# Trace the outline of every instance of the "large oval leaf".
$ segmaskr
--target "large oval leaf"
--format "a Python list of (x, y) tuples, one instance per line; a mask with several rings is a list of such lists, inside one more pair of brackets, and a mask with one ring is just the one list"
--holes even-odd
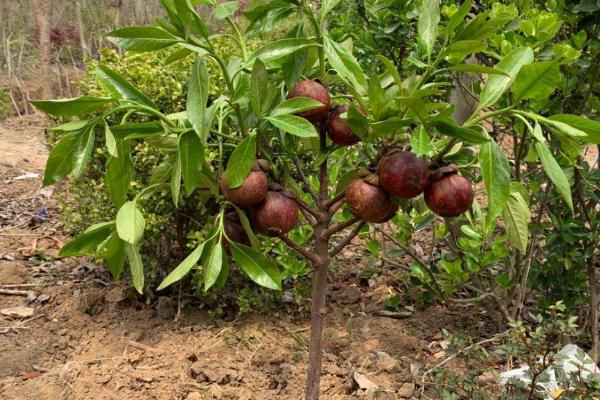
[(158, 109), (152, 100), (151, 100), (129, 82), (120, 74), (103, 65), (99, 65), (96, 69), (96, 78), (100, 83), (114, 98), (119, 99), (129, 100), (141, 105), (143, 105), (154, 109)]
[(225, 174), (229, 188), (237, 188), (242, 184), (250, 172), (256, 160), (256, 135), (249, 135), (240, 143), (237, 146), (229, 158)]
[(65, 117), (88, 114), (101, 108), (113, 100), (113, 98), (85, 96), (67, 99), (47, 100), (32, 100), (31, 103), (39, 110), (49, 115)]
[(283, 131), (299, 137), (305, 138), (318, 137), (318, 134), (313, 125), (305, 119), (301, 117), (293, 115), (274, 115), (265, 118), (275, 126)]
[(145, 220), (135, 201), (129, 201), (122, 205), (117, 214), (116, 223), (117, 233), (121, 239), (129, 243), (134, 244), (138, 243), (143, 236), (145, 225)]
[(186, 275), (187, 275), (192, 268), (196, 266), (202, 255), (207, 242), (203, 242), (191, 253), (162, 281), (157, 290), (162, 290), (167, 287), (180, 280)]
[(108, 34), (107, 38), (118, 46), (126, 50), (132, 51), (143, 52), (153, 51), (168, 47), (179, 42), (180, 40), (162, 28), (151, 26), (144, 26), (142, 27), (129, 27), (113, 31)]
[(488, 199), (488, 222), (491, 223), (502, 211), (507, 203), (510, 192), (510, 167), (508, 159), (502, 150), (495, 142), (491, 141), (482, 145), (479, 154), (479, 161), (482, 174)]
[(262, 253), (247, 246), (237, 243), (231, 243), (233, 257), (240, 267), (253, 281), (262, 286), (276, 290), (281, 290), (281, 276), (277, 267), (266, 257)]

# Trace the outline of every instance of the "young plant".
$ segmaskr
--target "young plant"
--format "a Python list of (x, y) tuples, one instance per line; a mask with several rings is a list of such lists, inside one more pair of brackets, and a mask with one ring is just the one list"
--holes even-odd
[[(186, 112), (165, 115), (151, 100), (115, 72), (99, 65), (96, 76), (109, 96), (37, 101), (32, 103), (46, 113), (62, 118), (94, 113), (89, 119), (73, 120), (54, 128), (65, 133), (50, 154), (43, 184), (54, 184), (68, 175), (80, 177), (94, 150), (96, 130), (103, 130), (109, 158), (106, 169), (107, 186), (118, 211), (114, 220), (92, 226), (62, 249), (63, 257), (96, 252), (104, 256), (111, 272), (118, 278), (127, 260), (134, 287), (141, 293), (145, 287), (144, 270), (139, 248), (144, 236), (143, 203), (151, 194), (170, 198), (175, 206), (185, 206), (192, 198), (204, 200), (204, 212), (213, 218), (197, 235), (203, 239), (158, 287), (160, 291), (198, 269), (204, 290), (225, 285), (232, 261), (257, 284), (274, 289), (282, 289), (281, 274), (276, 264), (261, 251), (261, 242), (280, 241), (311, 263), (313, 270), (310, 347), (305, 399), (318, 400), (328, 273), (332, 260), (370, 223), (384, 223), (395, 216), (401, 203), (405, 212), (411, 208), (409, 199), (426, 190), (433, 211), (445, 217), (468, 211), (473, 200), (471, 184), (449, 165), (448, 156), (462, 155), (460, 169), (480, 167), (489, 199), (487, 223), (490, 230), (510, 199), (511, 187), (507, 156), (482, 125), (487, 119), (511, 116), (527, 122), (526, 138), (534, 139), (544, 167), (569, 205), (572, 199), (566, 178), (546, 146), (541, 124), (563, 138), (584, 141), (597, 126), (577, 116), (544, 117), (517, 109), (520, 100), (540, 91), (535, 83), (553, 71), (534, 61), (533, 50), (520, 46), (502, 56), (495, 68), (461, 63), (468, 54), (482, 51), (490, 26), (498, 23), (485, 13), (472, 20), (464, 20), (471, 8), (468, 1), (448, 20), (441, 22), (438, 1), (422, 1), (413, 54), (420, 68), (401, 71), (387, 58), (380, 55), (377, 66), (368, 77), (348, 48), (332, 39), (328, 32), (328, 17), (340, 1), (278, 0), (254, 3), (245, 13), (250, 22), (244, 30), (234, 18), (238, 2), (205, 1), (215, 19), (223, 20), (231, 30), (225, 35), (236, 43), (242, 56), (226, 62), (215, 49), (213, 37), (190, 0), (161, 0), (168, 19), (159, 19), (154, 26), (123, 28), (107, 35), (114, 43), (129, 51), (152, 51), (173, 46), (179, 49), (168, 61), (193, 55), (197, 58), (189, 79)], [(460, 127), (452, 118), (452, 106), (446, 102), (453, 72), (488, 73), (475, 113)], [(132, 189), (131, 145), (140, 140), (159, 149), (165, 160), (147, 187)], [(250, 55), (246, 44), (247, 36), (261, 27), (276, 27), (283, 21), (298, 21), (283, 38), (270, 41)], [(223, 96), (211, 98), (208, 90), (210, 79), (205, 61), (210, 59), (218, 65), (227, 90)], [(307, 246), (302, 246), (289, 235), (300, 219), (311, 235)], [(385, 165), (385, 171), (376, 171), (383, 155), (408, 161), (408, 166)], [(513, 103), (498, 110), (492, 108), (513, 85)], [(345, 219), (341, 211), (346, 205), (354, 216)], [(128, 122), (132, 115), (143, 117), (146, 122)], [(410, 146), (423, 160), (406, 152)], [(523, 230), (526, 220), (513, 221)], [(255, 232), (275, 239), (257, 239)], [(110, 127), (106, 119), (122, 121)], [(332, 102), (346, 108), (330, 107)]]

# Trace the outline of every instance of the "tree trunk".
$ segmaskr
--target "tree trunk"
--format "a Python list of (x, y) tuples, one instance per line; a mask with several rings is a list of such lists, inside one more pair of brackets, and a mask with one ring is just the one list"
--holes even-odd
[(79, 35), (79, 42), (82, 53), (82, 58), (89, 56), (89, 50), (85, 39), (84, 28), (81, 11), (81, 4), (78, 0), (75, 5), (76, 7), (76, 18), (78, 27)]
[(42, 89), (44, 98), (50, 98), (52, 94), (50, 70), (51, 68), (51, 48), (48, 19), (49, 4), (47, 0), (32, 0), (32, 9), (39, 33), (39, 44), (41, 55), (41, 64), (40, 71), (42, 78)]

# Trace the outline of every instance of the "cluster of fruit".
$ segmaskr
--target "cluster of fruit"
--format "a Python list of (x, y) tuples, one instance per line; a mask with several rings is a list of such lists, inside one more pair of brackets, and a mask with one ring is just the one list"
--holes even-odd
[[(396, 198), (409, 199), (424, 193), (426, 203), (433, 212), (444, 217), (452, 217), (460, 215), (469, 209), (473, 201), (474, 195), (471, 183), (459, 174), (454, 166), (445, 166), (432, 171), (426, 162), (411, 152), (398, 149), (392, 149), (380, 159), (376, 170), (362, 170), (346, 189), (345, 199), (350, 211), (364, 222), (381, 223), (388, 221), (395, 215), (399, 207)], [(256, 232), (271, 236), (276, 236), (288, 233), (297, 225), (299, 211), (294, 192), (290, 190), (269, 182), (267, 174), (271, 168), (263, 160), (259, 160), (241, 186), (233, 189), (229, 187), (226, 175), (221, 180), (221, 189), (225, 197), (233, 203), (249, 211), (250, 220)], [(307, 97), (322, 103), (322, 107), (302, 112), (298, 114), (316, 125), (325, 127), (328, 136), (333, 143), (342, 146), (349, 146), (359, 142), (360, 138), (354, 134), (346, 118), (341, 117), (349, 108), (344, 105), (331, 106), (329, 92), (318, 80), (305, 80), (296, 84), (288, 94), (288, 98)], [(235, 237), (242, 235), (241, 242), (245, 242), (247, 238), (240, 224), (232, 218), (227, 218), (225, 228)]]

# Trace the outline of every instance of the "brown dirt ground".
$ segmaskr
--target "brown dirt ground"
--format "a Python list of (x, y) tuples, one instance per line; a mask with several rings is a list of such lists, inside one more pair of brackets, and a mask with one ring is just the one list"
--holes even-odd
[[(246, 316), (230, 322), (209, 318), (205, 311), (187, 307), (177, 321), (161, 318), (155, 304), (147, 304), (127, 287), (126, 282), (113, 282), (103, 268), (84, 258), (57, 259), (58, 248), (68, 240), (58, 221), (56, 201), (50, 189), (41, 189), (41, 177), (46, 153), (43, 144), (44, 119), (37, 117), (9, 119), (0, 130), (0, 289), (27, 283), (35, 296), (0, 295), (0, 308), (23, 306), (36, 308), (33, 317), (17, 319), (0, 316), (0, 399), (301, 399), (306, 368), (309, 327), (307, 314), (291, 315), (281, 312)], [(355, 370), (379, 385), (382, 390), (372, 398), (385, 399), (413, 398), (411, 386), (425, 370), (445, 357), (439, 343), (441, 330), (464, 325), (478, 326), (480, 321), (479, 311), (433, 307), (404, 319), (394, 319), (376, 316), (372, 312), (383, 309), (383, 300), (406, 289), (406, 278), (390, 269), (368, 285), (361, 284), (358, 274), (364, 259), (351, 246), (335, 264), (330, 289), (322, 386), (323, 399), (350, 399), (367, 397), (366, 393), (356, 387), (351, 375)], [(377, 361), (377, 352), (384, 352), (393, 358), (384, 363)], [(41, 174), (36, 178), (14, 179), (30, 172)]]

